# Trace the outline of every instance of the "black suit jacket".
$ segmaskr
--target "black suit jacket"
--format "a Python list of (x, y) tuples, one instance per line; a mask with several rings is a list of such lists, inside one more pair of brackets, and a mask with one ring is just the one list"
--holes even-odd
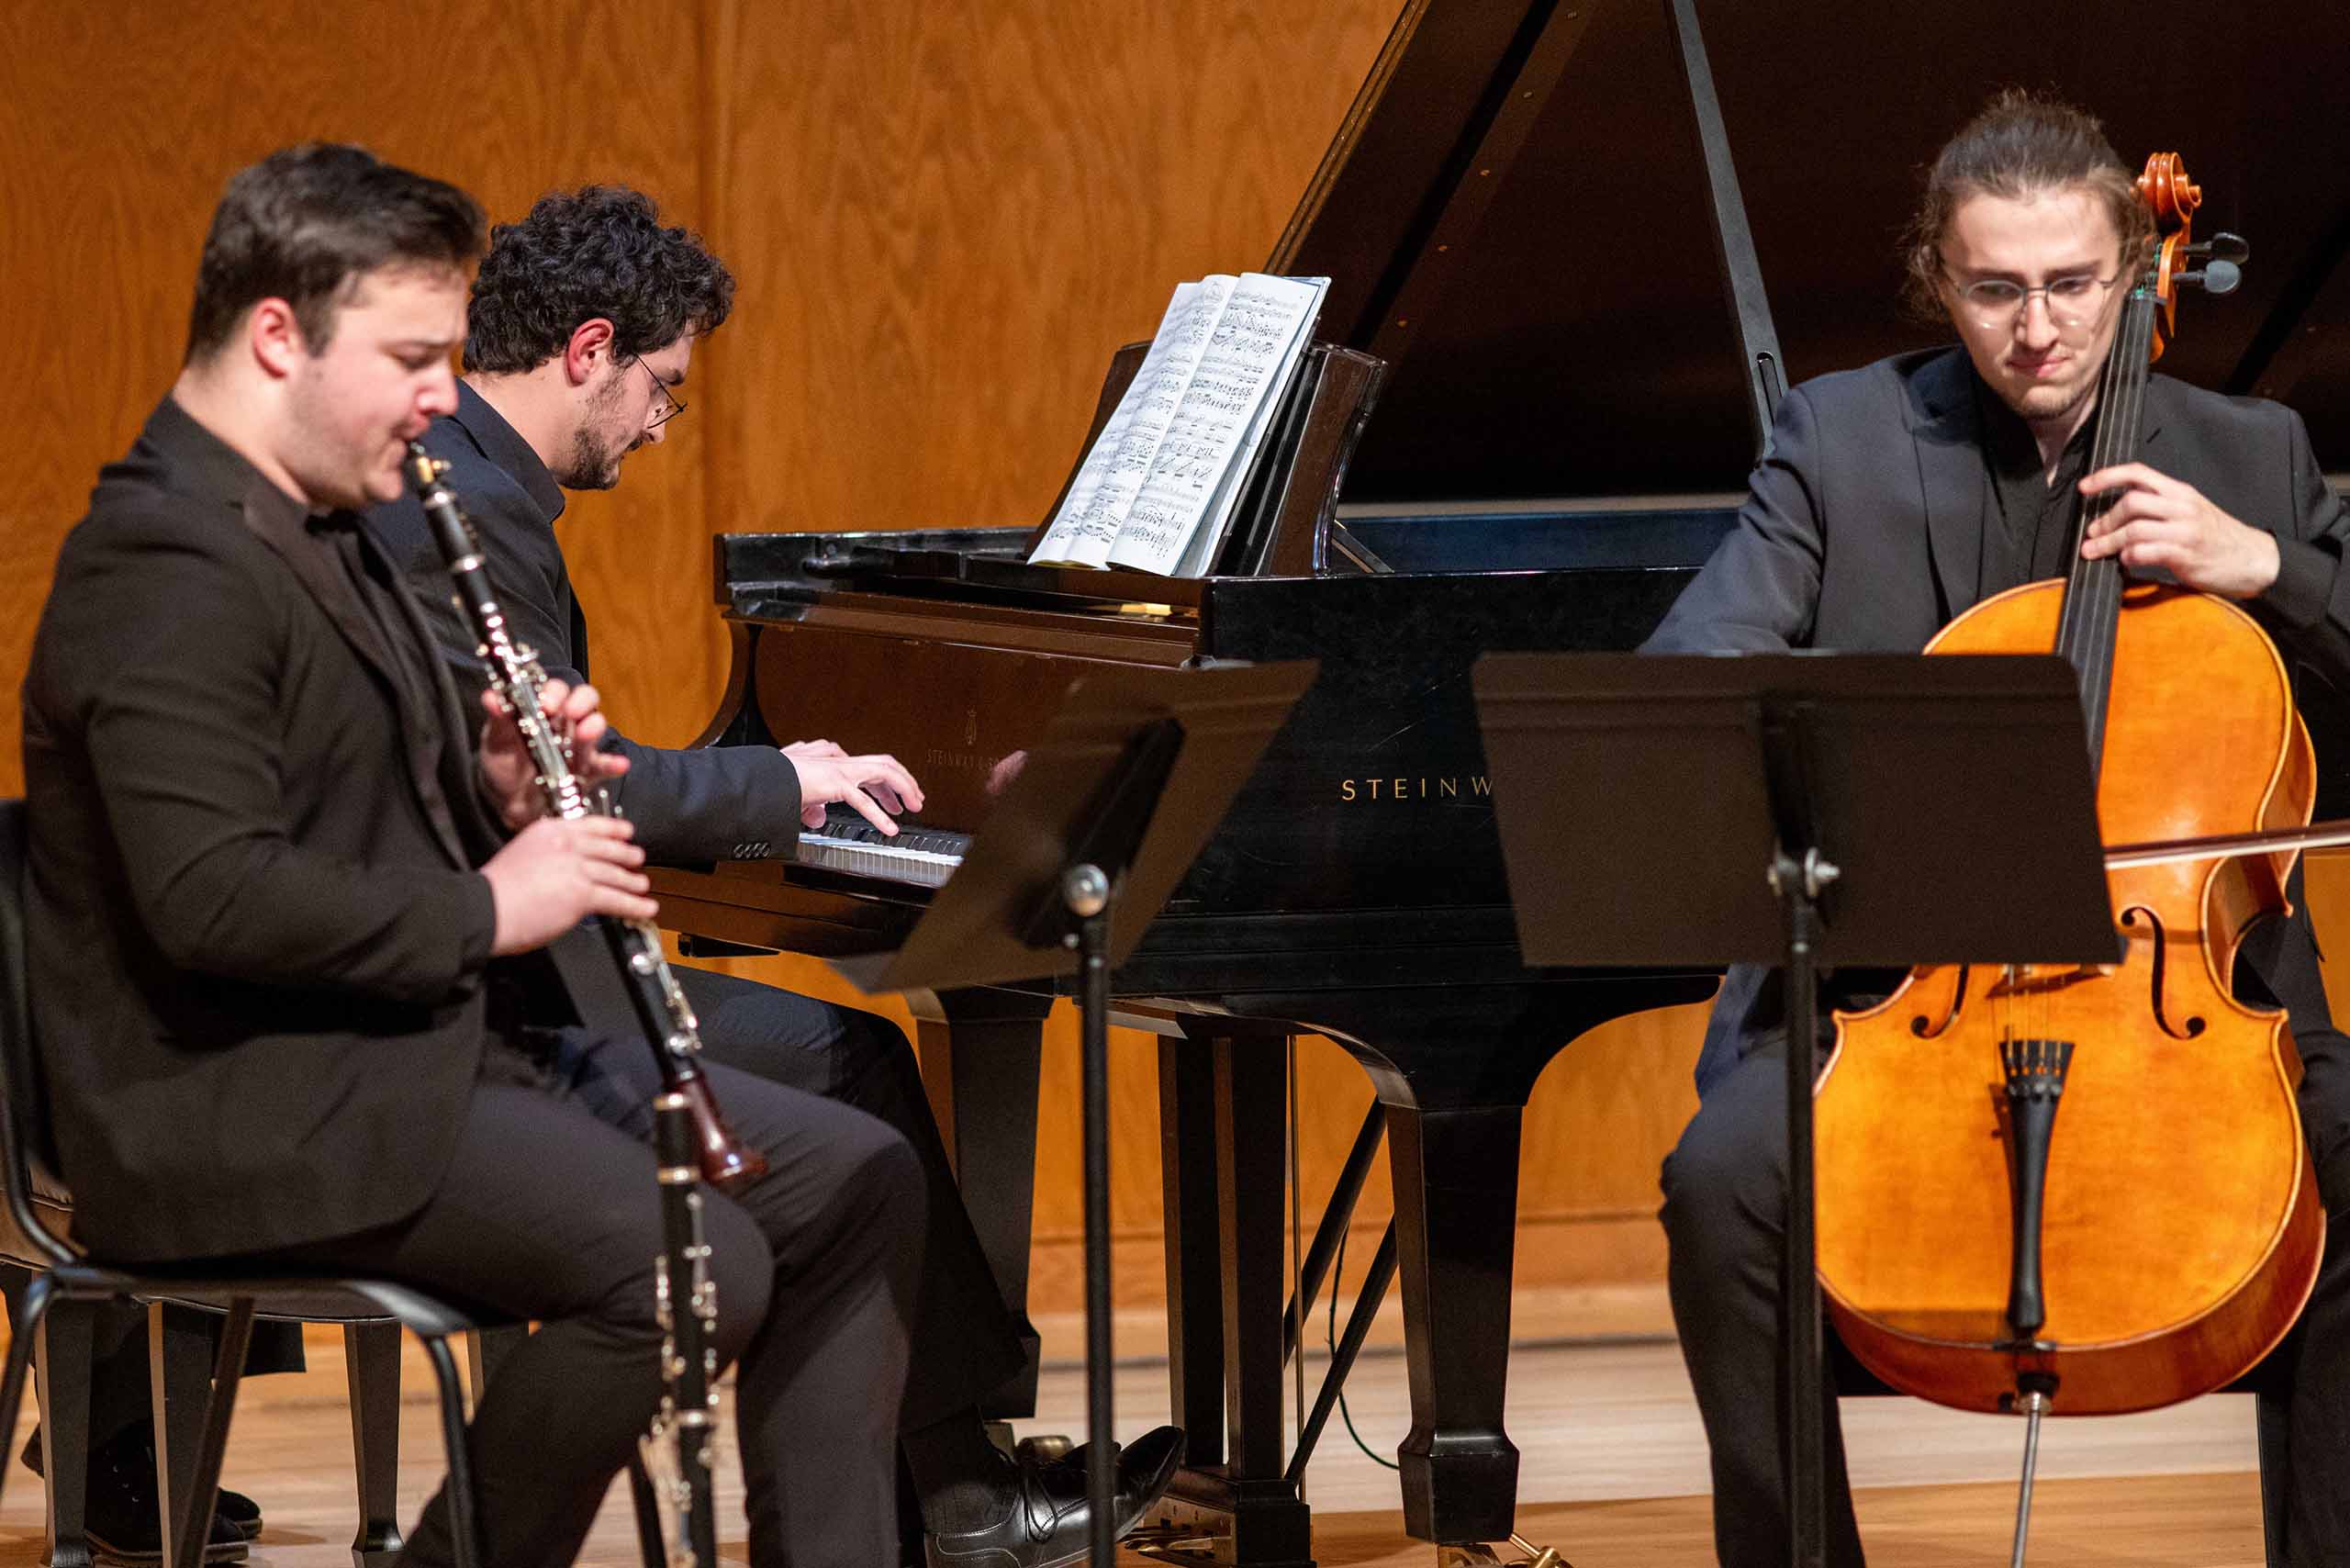
[[(1911, 353), (1807, 382), (1789, 391), (1775, 420), (1773, 454), (1756, 468), (1738, 524), (1649, 641), (1653, 651), (1916, 650), (1975, 600), (1985, 527), (1998, 516), (1985, 465), (1973, 370), (1960, 349)], [(2340, 570), (2350, 515), (2324, 482), (2300, 417), (2275, 402), (2221, 397), (2157, 375), (2147, 385), (2141, 458), (2152, 467), (2193, 485), (2230, 514), (2278, 537), (2282, 571), (2275, 588), (2246, 606), (2303, 672), (2350, 692), (2350, 575)]]
[[(1910, 353), (1810, 381), (1789, 391), (1775, 419), (1773, 454), (1756, 467), (1739, 521), (1644, 647), (1656, 652), (1777, 652), (1792, 648), (1913, 652), (1976, 600), (1985, 532), (2000, 517), (1985, 463), (1975, 375), (1962, 349)], [(2147, 385), (2141, 458), (2152, 467), (2193, 485), (2229, 514), (2277, 537), (2281, 575), (2268, 592), (2244, 606), (2279, 644), (2324, 765), (2350, 734), (2343, 701), (2350, 690), (2350, 573), (2342, 570), (2350, 511), (2324, 482), (2300, 418), (2275, 402), (2222, 397), (2155, 375)], [(2310, 1073), (2302, 1100), (2313, 1145), (2350, 1165), (2350, 1047), (2331, 1025), (2307, 917), (2299, 913), (2248, 938), (2244, 958), (2264, 991), (2287, 1006)], [(1733, 968), (1718, 1001), (1697, 1073), (1701, 1093), (1780, 1021), (1783, 1010), (1763, 969)]]
[[(495, 917), (488, 883), (473, 869), (502, 840), (476, 790), (472, 734), (409, 596), (381, 615), (364, 603), (338, 551), (397, 588), (397, 576), (358, 536), (354, 516), (315, 520), (168, 399), (123, 460), (103, 471), (88, 515), (64, 542), (24, 686), (24, 747), (31, 832), (28, 942), (33, 1002), (62, 1169), (93, 1249), (126, 1260), (198, 1258), (301, 1243), (395, 1222), (420, 1207), (441, 1179), (484, 1048), (485, 977)], [(386, 634), (411, 641), (403, 679)]]
[[(589, 676), (588, 631), (554, 527), (564, 505), (564, 493), (532, 448), (476, 392), (461, 383), (457, 411), (434, 422), (423, 443), (450, 467), (446, 478), (480, 535), (491, 583), (516, 637), (532, 647), (549, 674), (574, 683)], [(796, 841), (800, 801), (797, 769), (776, 748), (766, 746), (664, 748), (640, 745), (615, 734), (614, 745), (630, 758), (630, 771), (611, 787), (615, 801), (635, 824), (637, 840), (656, 861), (707, 861), (757, 852), (750, 844)], [(483, 677), (472, 632), (450, 607), (446, 570), (420, 507), (412, 496), (372, 510), (368, 521), (387, 551), (436, 608), (435, 626), (469, 689), (478, 689)]]

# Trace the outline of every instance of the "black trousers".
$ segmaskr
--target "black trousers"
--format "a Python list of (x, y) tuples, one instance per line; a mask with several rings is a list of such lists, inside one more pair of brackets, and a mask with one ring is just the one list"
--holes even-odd
[[(882, 1016), (712, 971), (678, 968), (676, 976), (699, 1018), (707, 1058), (760, 1078), (866, 1111), (904, 1137), (921, 1160), (928, 1203), (910, 1362), (901, 1416), (901, 1429), (913, 1429), (980, 1402), (1023, 1366), (1029, 1327), (1008, 1310), (962, 1201), (921, 1080), (916, 1057), (901, 1031)], [(100, 1309), (92, 1400), (92, 1445), (148, 1418), (149, 1380), (143, 1308)], [(299, 1325), (256, 1324), (249, 1372), (303, 1370)], [(6, 1270), (11, 1316), (23, 1276)], [(615, 988), (605, 1003), (624, 1017), (627, 1003)], [(603, 985), (600, 972), (585, 983)]]
[[(489, 1561), (501, 1566), (570, 1563), (613, 1479), (653, 1416), (661, 1393), (654, 1268), (662, 1242), (648, 1105), (659, 1081), (643, 1039), (568, 1031), (546, 1070), (500, 1045), (469, 1102), (452, 1166), (426, 1207), (397, 1226), (276, 1255), (296, 1263), (382, 1273), (544, 1324), (501, 1362), (478, 1400), (469, 1436)], [(752, 1563), (884, 1567), (896, 1563), (895, 1420), (920, 1259), (923, 1201), (921, 1164), (903, 1138), (864, 1113), (711, 1063), (707, 1075), (736, 1135), (767, 1157), (769, 1172), (740, 1193), (706, 1195), (703, 1221), (717, 1297), (719, 1353), (739, 1368), (736, 1398)], [(446, 1495), (435, 1495), (408, 1540), (403, 1562), (434, 1565), (450, 1560)]]
[(904, 1137), (921, 1160), (927, 1199), (925, 1232), (901, 1428), (909, 1431), (978, 1404), (1024, 1366), (1028, 1326), (1008, 1308), (968, 1215), (926, 1095), (914, 1052), (900, 1028), (884, 1017), (713, 971), (678, 969), (677, 978), (697, 1013), (708, 1059), (867, 1112)]
[[(1670, 1247), (1669, 1288), (1677, 1328), (1711, 1450), (1717, 1552), (1723, 1568), (1783, 1568), (1785, 1558), (1783, 1363), (1779, 1313), (1786, 1180), (1784, 1046), (1758, 1047), (1709, 1089), (1662, 1170), (1663, 1220)], [(2342, 1464), (2350, 1449), (2350, 1193), (2321, 1185), (2330, 1225), (2318, 1283), (2300, 1324), (2266, 1366), (2288, 1390), (2292, 1462), (2287, 1530), (2294, 1568), (2343, 1568), (2350, 1563), (2350, 1491)], [(1862, 1564), (1832, 1388), (1827, 1401), (1828, 1562), (1841, 1568)], [(1858, 1371), (1830, 1333), (1830, 1370)], [(2329, 1160), (2330, 1178), (2344, 1168)]]

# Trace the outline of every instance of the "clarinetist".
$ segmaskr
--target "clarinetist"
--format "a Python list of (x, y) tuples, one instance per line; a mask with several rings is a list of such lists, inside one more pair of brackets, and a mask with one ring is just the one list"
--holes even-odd
[[(231, 180), (204, 244), (185, 369), (63, 546), (25, 684), (25, 755), (32, 841), (29, 937), (35, 1014), (77, 1226), (99, 1255), (140, 1261), (228, 1258), (381, 1273), (544, 1322), (481, 1397), (471, 1433), (489, 1560), (501, 1565), (568, 1563), (660, 1397), (654, 1269), (662, 1244), (646, 1103), (658, 1081), (635, 1020), (578, 1008), (540, 949), (589, 914), (648, 919), (654, 912), (625, 821), (548, 818), (510, 722), (458, 697), (411, 593), (357, 522), (356, 510), (399, 494), (404, 445), (456, 404), (449, 357), (463, 334), (467, 271), (484, 248), (481, 212), (463, 192), (344, 146), (281, 151)], [(894, 1563), (893, 1444), (924, 1206), (921, 1166), (902, 1137), (863, 1113), (711, 1063), (706, 1070), (733, 1128), (770, 1170), (705, 1209), (722, 1359), (741, 1361), (737, 1402), (753, 1563)], [(544, 697), (572, 727), (579, 768), (609, 771), (593, 689), (552, 683)], [(405, 1562), (448, 1562), (446, 1513), (436, 1497), (410, 1535)]]

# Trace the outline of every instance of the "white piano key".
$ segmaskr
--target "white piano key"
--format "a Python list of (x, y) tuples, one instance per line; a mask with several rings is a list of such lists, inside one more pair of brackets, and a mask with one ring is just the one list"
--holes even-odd
[(942, 887), (961, 862), (960, 856), (844, 839), (819, 833), (803, 833), (800, 837), (798, 863), (929, 888)]

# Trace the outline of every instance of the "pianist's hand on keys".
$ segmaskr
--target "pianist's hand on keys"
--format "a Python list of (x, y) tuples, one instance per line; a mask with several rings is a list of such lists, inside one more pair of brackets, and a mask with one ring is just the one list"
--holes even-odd
[(793, 743), (780, 748), (800, 775), (802, 825), (813, 830), (823, 825), (827, 805), (845, 803), (885, 835), (895, 833), (894, 814), (922, 809), (923, 793), (911, 773), (892, 756), (885, 754), (852, 755), (828, 739)]

